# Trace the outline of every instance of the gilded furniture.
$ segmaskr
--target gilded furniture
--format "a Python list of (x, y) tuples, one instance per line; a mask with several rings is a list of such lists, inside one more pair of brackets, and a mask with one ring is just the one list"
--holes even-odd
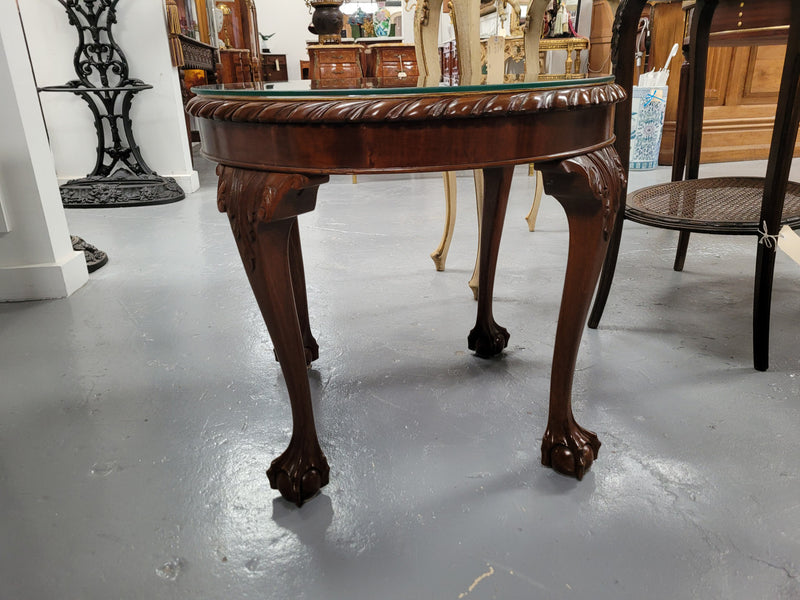
[[(589, 39), (581, 37), (573, 37), (569, 38), (543, 38), (539, 40), (540, 80), (556, 79), (582, 78), (586, 76), (581, 70), (581, 51), (589, 49)], [(525, 39), (521, 36), (505, 37), (504, 58), (508, 66), (504, 75), (505, 82), (524, 80), (524, 68), (515, 68), (515, 64), (522, 67), (526, 59), (525, 46)], [(564, 73), (546, 73), (544, 64), (546, 52), (562, 51), (566, 53)], [(482, 59), (485, 55), (485, 50), (488, 39), (481, 39)]]
[[(547, 49), (567, 48), (571, 50), (584, 47), (588, 42), (580, 37), (570, 41), (565, 38), (546, 40), (540, 39), (541, 25), (549, 0), (529, 0), (526, 27), (520, 27), (518, 18), (519, 4), (513, 3), (511, 28), (516, 34), (512, 42), (506, 43), (497, 35), (482, 43), (479, 36), (479, 22), (482, 9), (475, 0), (452, 1), (451, 17), (456, 35), (455, 48), (451, 44), (440, 54), (438, 48), (439, 8), (435, 1), (418, 1), (415, 16), (415, 36), (420, 73), (433, 81), (443, 77), (445, 82), (472, 81), (479, 80), (484, 69), (492, 82), (515, 80), (530, 80), (542, 77), (540, 61), (524, 61), (525, 48), (538, 57), (543, 43)], [(437, 270), (444, 270), (455, 224), (456, 208), (456, 181), (454, 172), (443, 173), (445, 192), (445, 227), (439, 244), (431, 255)], [(505, 77), (505, 59), (487, 60), (487, 45), (503, 48), (506, 56), (524, 65), (524, 73), (514, 77)], [(538, 176), (532, 206), (525, 218), (530, 231), (534, 230), (543, 191), (541, 181)], [(480, 231), (481, 197), (483, 187), (480, 173), (475, 171), (476, 202), (479, 216), (478, 225)], [(477, 299), (479, 274), (477, 261), (468, 285)], [(568, 52), (567, 59), (570, 66), (575, 63)], [(529, 168), (529, 174), (534, 175), (534, 170)], [(573, 76), (570, 68), (567, 77)], [(579, 69), (580, 58), (576, 61)]]
[(245, 270), (271, 337), (291, 400), (293, 432), (286, 451), (272, 462), (267, 474), (272, 487), (300, 506), (329, 481), (329, 467), (316, 433), (307, 368), (320, 352), (311, 330), (297, 215), (314, 210), (318, 189), (332, 174), (425, 172), (482, 169), (484, 174), (479, 289), (476, 322), (466, 341), (479, 357), (497, 356), (506, 347), (510, 334), (492, 318), (492, 293), (505, 212), (514, 166), (534, 162), (543, 173), (546, 190), (563, 205), (569, 224), (569, 252), (554, 349), (550, 391), (550, 411), (542, 445), (542, 463), (579, 480), (596, 458), (600, 443), (595, 435), (576, 424), (571, 407), (572, 383), (579, 343), (625, 179), (613, 142), (613, 108), (624, 94), (610, 78), (596, 80), (518, 83), (485, 87), (449, 88), (433, 87), (336, 89), (314, 90), (309, 80), (237, 89), (200, 88), (187, 109), (199, 121), (203, 154), (219, 164), (218, 207), (228, 215)]
[[(788, 0), (698, 0), (694, 8), (689, 35), (688, 62), (682, 74), (682, 93), (686, 100), (685, 137), (679, 127), (676, 139), (687, 144), (676, 143), (676, 160), (673, 166), (673, 182), (639, 190), (628, 196), (626, 209), (619, 212), (589, 325), (598, 326), (613, 278), (624, 219), (681, 232), (674, 268), (682, 270), (690, 232), (757, 236), (753, 328), (753, 358), (756, 370), (768, 369), (770, 308), (775, 255), (774, 240), (782, 224), (800, 227), (800, 184), (789, 182), (788, 177), (800, 119), (800, 99), (797, 92), (800, 79), (800, 3)], [(700, 148), (703, 135), (703, 107), (706, 88), (709, 47), (715, 38), (726, 43), (750, 43), (750, 35), (765, 35), (786, 43), (778, 104), (765, 178), (730, 177), (699, 179)], [(616, 66), (617, 81), (629, 91), (632, 85), (633, 38), (630, 32), (641, 11), (645, 0), (622, 0), (615, 24), (619, 41)], [(631, 104), (627, 101), (618, 106), (616, 122), (617, 147), (624, 164), (628, 163)], [(687, 169), (684, 177), (684, 155)]]

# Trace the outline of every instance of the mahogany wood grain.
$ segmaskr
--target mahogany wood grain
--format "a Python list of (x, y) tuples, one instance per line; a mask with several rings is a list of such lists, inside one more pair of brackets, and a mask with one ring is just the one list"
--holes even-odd
[(227, 213), (246, 272), (275, 348), (291, 400), (294, 431), (287, 449), (268, 469), (269, 483), (289, 500), (301, 506), (329, 481), (329, 468), (319, 443), (314, 421), (306, 366), (320, 352), (310, 329), (297, 215), (314, 209), (318, 189), (330, 173), (362, 173), (442, 171), (484, 168), (484, 199), (480, 247), (480, 279), (476, 323), (468, 337), (468, 346), (483, 358), (503, 351), (510, 334), (493, 320), (492, 295), (501, 235), (514, 165), (534, 163), (544, 171), (546, 189), (565, 207), (570, 227), (569, 255), (552, 365), (549, 421), (543, 444), (542, 462), (579, 480), (597, 456), (598, 438), (577, 424), (571, 410), (572, 383), (578, 349), (591, 298), (626, 182), (613, 142), (614, 107), (625, 96), (615, 83), (587, 83), (577, 86), (526, 89), (524, 85), (500, 91), (429, 90), (393, 95), (329, 97), (322, 89), (316, 96), (297, 98), (197, 95), (187, 109), (199, 122), (204, 155), (219, 163), (218, 208)]

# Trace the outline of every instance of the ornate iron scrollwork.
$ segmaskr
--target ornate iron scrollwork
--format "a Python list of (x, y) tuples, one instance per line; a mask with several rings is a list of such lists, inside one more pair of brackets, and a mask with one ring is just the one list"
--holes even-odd
[(73, 61), (78, 79), (69, 81), (65, 85), (40, 88), (46, 92), (69, 92), (80, 96), (88, 105), (92, 113), (98, 141), (95, 167), (85, 178), (72, 180), (61, 186), (62, 203), (68, 207), (90, 207), (155, 204), (173, 202), (184, 198), (183, 191), (174, 179), (160, 176), (147, 165), (134, 138), (130, 114), (133, 99), (136, 94), (153, 87), (140, 80), (130, 77), (127, 59), (112, 35), (112, 26), (117, 23), (116, 6), (120, 0), (57, 0), (66, 10), (69, 22), (78, 31), (78, 42)]

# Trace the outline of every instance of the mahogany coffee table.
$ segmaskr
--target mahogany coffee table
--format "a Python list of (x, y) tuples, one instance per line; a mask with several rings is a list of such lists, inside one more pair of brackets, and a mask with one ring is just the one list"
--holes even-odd
[(568, 260), (554, 349), (548, 422), (542, 445), (542, 463), (579, 480), (597, 456), (600, 444), (596, 435), (575, 423), (571, 406), (571, 389), (579, 344), (626, 177), (613, 144), (614, 105), (624, 98), (624, 91), (610, 77), (491, 85), (414, 87), (416, 80), (353, 80), (354, 88), (321, 88), (319, 82), (303, 81), (196, 87), (186, 110), (198, 120), (204, 156), (218, 163), (218, 207), (228, 215), (247, 275), (270, 334), (288, 388), (293, 418), (293, 433), (287, 449), (273, 461), (267, 473), (272, 487), (299, 506), (328, 483), (329, 467), (317, 439), (306, 366), (318, 357), (318, 346), (310, 330), (303, 261), (296, 215), (314, 210), (319, 186), (332, 174), (431, 172), (484, 168), (485, 189), (480, 246), (480, 275), (476, 325), (468, 336), (468, 347), (484, 358), (496, 355), (506, 347), (509, 333), (492, 319), (492, 294), (499, 245), (514, 165), (534, 163), (543, 174), (545, 190), (560, 202), (568, 216), (570, 237)]

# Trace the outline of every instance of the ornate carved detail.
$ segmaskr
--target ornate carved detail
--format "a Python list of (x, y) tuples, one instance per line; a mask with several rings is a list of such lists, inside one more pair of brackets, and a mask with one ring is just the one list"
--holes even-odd
[(416, 8), (417, 12), (417, 18), (420, 24), (424, 26), (428, 24), (430, 8), (429, 4), (429, 0), (418, 0), (418, 4)]
[(625, 90), (613, 83), (601, 85), (549, 90), (536, 90), (487, 96), (483, 93), (454, 95), (443, 94), (429, 97), (406, 98), (401, 96), (392, 98), (344, 98), (325, 101), (283, 100), (268, 100), (224, 99), (198, 95), (187, 104), (187, 111), (195, 117), (224, 121), (270, 123), (301, 123), (311, 121), (316, 123), (410, 121), (422, 121), (430, 119), (454, 119), (484, 117), (488, 116), (501, 118), (522, 114), (582, 108), (590, 106), (614, 104), (625, 98)]
[(184, 191), (173, 178), (144, 174), (132, 174), (123, 169), (119, 169), (109, 176), (90, 176), (85, 178), (72, 180), (60, 186), (62, 204), (69, 208), (83, 207), (91, 208), (161, 204), (174, 202), (184, 198)]
[(213, 71), (217, 65), (216, 49), (212, 46), (203, 43), (184, 36), (178, 36), (179, 38), (184, 60), (183, 68), (190, 69), (202, 69), (208, 71)]
[(117, 23), (116, 6), (120, 0), (56, 0), (65, 8), (70, 25), (77, 29), (79, 39), (73, 60), (77, 79), (69, 81), (64, 86), (46, 86), (39, 91), (71, 93), (80, 96), (88, 105), (94, 119), (97, 142), (95, 166), (86, 178), (71, 181), (61, 187), (64, 206), (87, 206), (91, 207), (166, 203), (182, 199), (185, 195), (173, 179), (159, 176), (147, 165), (134, 138), (130, 114), (132, 102), (136, 94), (153, 87), (137, 79), (129, 77), (129, 68), (125, 55), (113, 37), (112, 26)]
[[(602, 202), (603, 212), (603, 240), (608, 241), (614, 225), (618, 208), (621, 190), (625, 188), (627, 181), (626, 173), (622, 166), (619, 156), (613, 146), (608, 146), (589, 154), (581, 155), (561, 161), (556, 168), (564, 174), (570, 175), (578, 174), (586, 180), (595, 198)], [(550, 193), (549, 186), (549, 176), (545, 180), (545, 188)], [(553, 173), (548, 169), (548, 175)]]
[[(635, 18), (637, 21), (647, 0), (621, 0), (615, 14), (614, 22), (612, 26), (611, 51), (611, 57), (612, 65), (616, 66), (618, 61), (618, 55), (620, 39), (620, 35), (623, 29), (623, 20), (626, 16), (626, 12), (635, 11), (634, 15), (628, 18), (629, 20)], [(636, 8), (631, 8), (627, 5), (632, 5)]]
[(293, 435), (288, 447), (284, 453), (273, 461), (267, 471), (268, 480), (272, 489), (278, 489), (284, 498), (294, 503), (299, 507), (318, 493), (320, 489), (329, 483), (329, 466), (326, 458), (315, 438), (313, 443), (300, 444)]
[(259, 224), (272, 221), (276, 210), (287, 193), (307, 187), (313, 182), (310, 178), (298, 174), (288, 175), (241, 169), (219, 165), (217, 169), (218, 181), (218, 210), (228, 214), (234, 236), (242, 252), (243, 263), (249, 272), (255, 271), (257, 258), (254, 249), (257, 244), (256, 230)]

